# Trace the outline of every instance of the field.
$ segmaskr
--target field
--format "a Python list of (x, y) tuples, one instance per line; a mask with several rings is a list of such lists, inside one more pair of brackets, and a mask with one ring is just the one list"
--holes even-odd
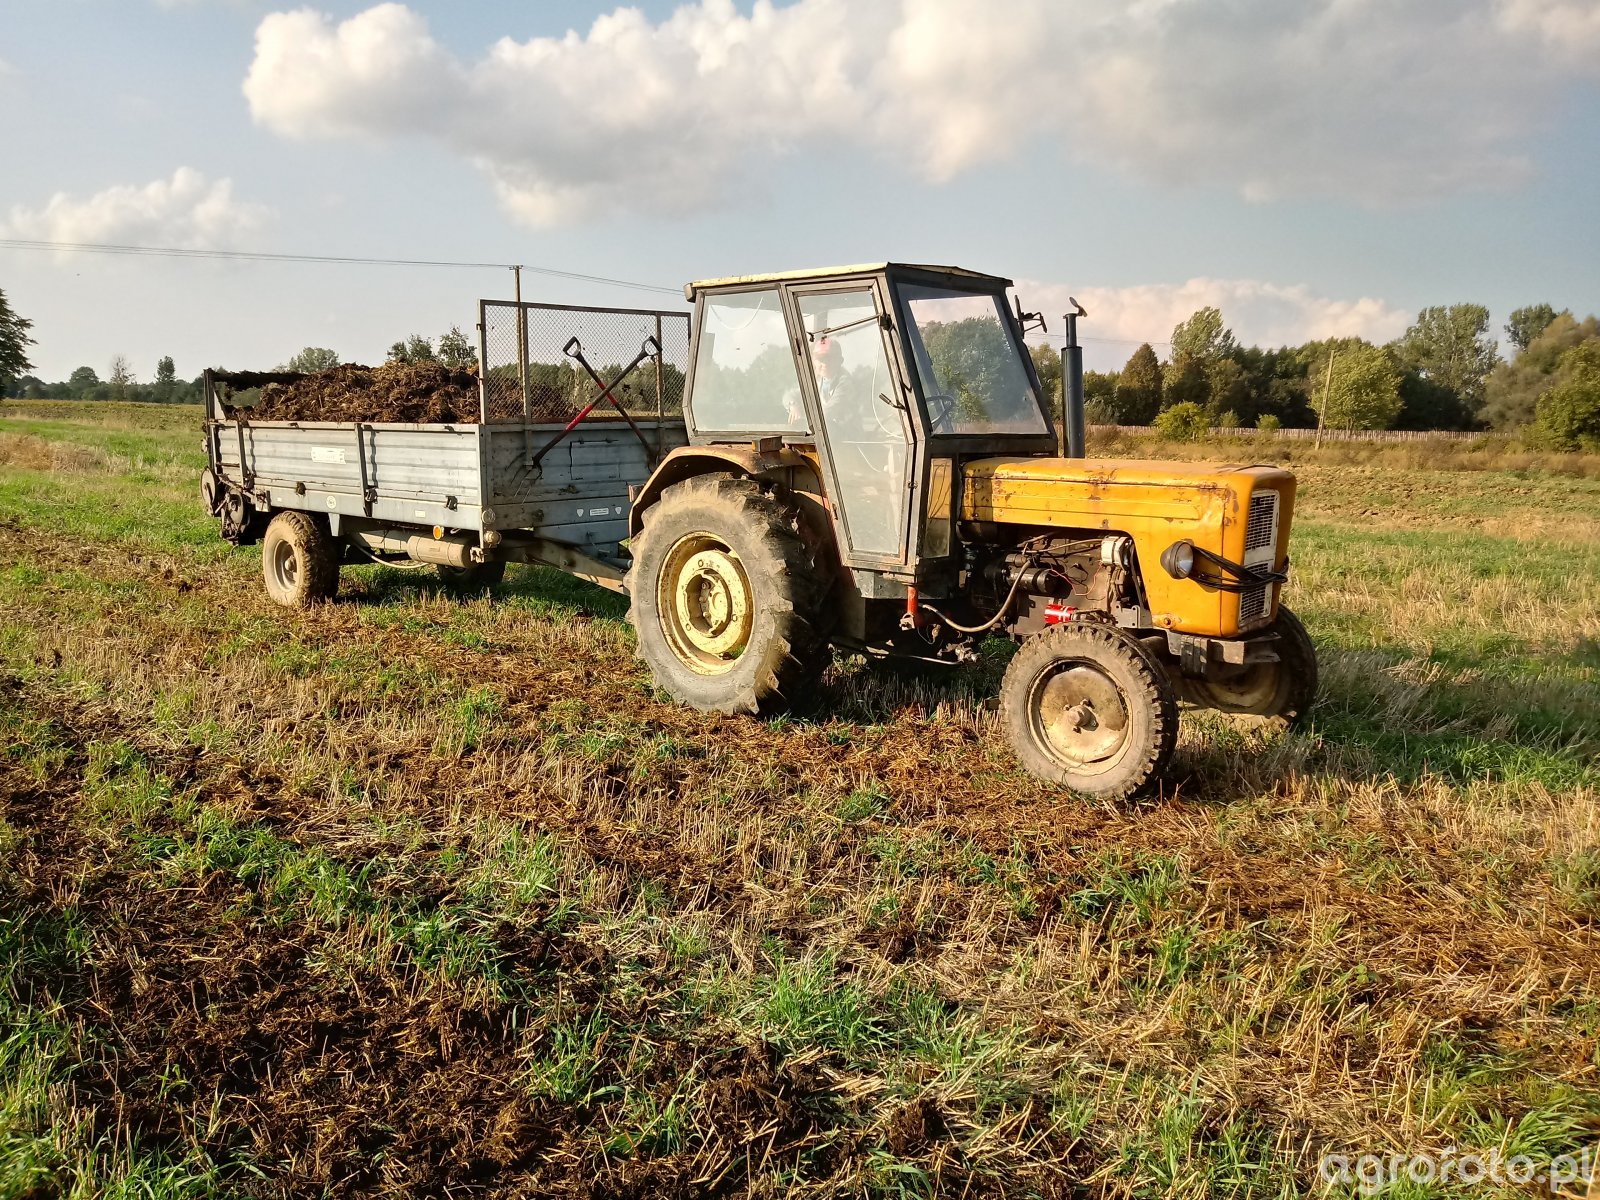
[[(197, 409), (8, 405), (0, 422), (0, 1197), (361, 1196), (1288, 1196), (1319, 1191), (1323, 1155), (1486, 1149), (1546, 1161), (1600, 1142), (1600, 480), (1592, 462), (1452, 462), (1427, 449), (1293, 453), (1303, 481), (1290, 600), (1318, 640), (1325, 675), (1315, 724), (1298, 736), (1191, 713), (1167, 795), (1100, 807), (1035, 784), (1001, 746), (990, 701), (1007, 648), (958, 681), (905, 680), (848, 661), (833, 668), (814, 707), (770, 722), (695, 714), (652, 693), (617, 599), (548, 571), (515, 568), (495, 600), (439, 595), (428, 572), (347, 568), (339, 603), (298, 614), (267, 603), (255, 551), (228, 548), (199, 507)], [(1398, 1184), (1388, 1195), (1492, 1194), (1460, 1184)]]

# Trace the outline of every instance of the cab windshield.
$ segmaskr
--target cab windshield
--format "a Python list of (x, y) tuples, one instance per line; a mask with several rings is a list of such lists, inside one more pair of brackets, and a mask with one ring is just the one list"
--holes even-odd
[(912, 321), (908, 333), (912, 358), (926, 404), (932, 433), (953, 435), (1037, 434), (1049, 431), (999, 295), (901, 283), (898, 290)]

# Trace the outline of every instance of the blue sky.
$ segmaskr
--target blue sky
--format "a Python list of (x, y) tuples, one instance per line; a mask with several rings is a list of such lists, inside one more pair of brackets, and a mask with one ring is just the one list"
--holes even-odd
[[(591, 3), (324, 3), (305, 8), (253, 0), (0, 0), (0, 238), (521, 263), (676, 287), (689, 278), (877, 259), (948, 262), (1014, 277), (1028, 306), (1059, 314), (1070, 292), (1089, 305), (1090, 366), (1113, 367), (1203, 303), (1218, 304), (1243, 341), (1273, 343), (1336, 334), (1393, 337), (1423, 305), (1478, 300), (1497, 315), (1541, 299), (1583, 313), (1600, 310), (1600, 0), (805, 0), (616, 6)], [(185, 376), (207, 365), (269, 367), (310, 343), (370, 362), (399, 336), (473, 324), (476, 297), (510, 295), (506, 271), (352, 267), (106, 257), (0, 248), (0, 287), (35, 327), (34, 361), (47, 379), (124, 354), (142, 379), (169, 353)], [(529, 299), (676, 307), (675, 296), (527, 276)]]

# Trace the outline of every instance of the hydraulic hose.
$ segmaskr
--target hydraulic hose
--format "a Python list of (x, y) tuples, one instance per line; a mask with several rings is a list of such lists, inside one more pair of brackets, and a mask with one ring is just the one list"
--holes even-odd
[(933, 614), (946, 626), (960, 633), (973, 634), (988, 632), (1001, 622), (1009, 611), (1016, 597), (1022, 582), (1022, 572), (1019, 571), (1004, 601), (996, 613), (989, 621), (977, 626), (964, 626), (954, 621), (932, 605), (922, 603), (919, 608)]

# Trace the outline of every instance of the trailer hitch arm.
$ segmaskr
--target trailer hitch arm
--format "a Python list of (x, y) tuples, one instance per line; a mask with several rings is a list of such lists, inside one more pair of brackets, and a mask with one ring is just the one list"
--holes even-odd
[(583, 356), (581, 344), (576, 337), (570, 338), (562, 350), (565, 355), (576, 360), (585, 370), (601, 391), (568, 422), (565, 427), (530, 459), (529, 466), (536, 467), (547, 453), (562, 441), (603, 400), (609, 400), (627, 422), (644, 447), (651, 466), (655, 465), (655, 454), (631, 415), (627, 413), (614, 394), (614, 390), (645, 361), (660, 355), (661, 346), (654, 336), (646, 336), (639, 353), (609, 384), (605, 383)]

